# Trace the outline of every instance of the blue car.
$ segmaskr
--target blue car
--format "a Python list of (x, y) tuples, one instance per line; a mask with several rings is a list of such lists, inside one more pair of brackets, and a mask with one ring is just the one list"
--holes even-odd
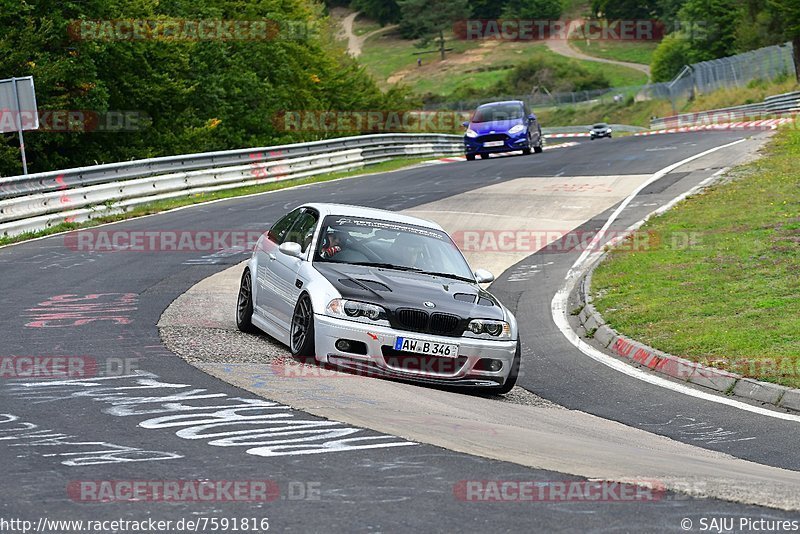
[(490, 153), (500, 153), (520, 150), (525, 154), (529, 154), (533, 151), (539, 154), (543, 149), (543, 138), (540, 126), (535, 116), (522, 101), (506, 101), (485, 104), (478, 107), (470, 121), (462, 124), (467, 128), (464, 138), (466, 158), (471, 161), (478, 155), (482, 158), (488, 158)]

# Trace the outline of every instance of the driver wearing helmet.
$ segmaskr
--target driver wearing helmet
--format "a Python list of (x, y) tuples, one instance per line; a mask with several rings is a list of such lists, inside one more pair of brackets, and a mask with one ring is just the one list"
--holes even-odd
[(343, 242), (342, 237), (339, 232), (330, 227), (329, 227), (326, 232), (320, 253), (321, 257), (325, 259), (329, 259), (332, 258), (341, 251)]

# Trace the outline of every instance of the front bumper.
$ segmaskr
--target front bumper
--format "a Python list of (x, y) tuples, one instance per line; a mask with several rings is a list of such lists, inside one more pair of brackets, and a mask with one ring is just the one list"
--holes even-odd
[[(379, 326), (336, 318), (315, 313), (315, 346), (318, 359), (357, 372), (432, 384), (443, 385), (482, 387), (500, 386), (507, 380), (516, 352), (517, 340), (488, 340), (460, 337), (439, 336), (396, 330), (390, 327)], [(398, 336), (439, 343), (455, 344), (459, 346), (459, 359), (440, 357), (417, 357), (420, 361), (416, 361), (414, 355), (392, 351)], [(336, 347), (336, 341), (341, 339), (361, 342), (366, 345), (366, 355), (340, 351)], [(482, 370), (477, 362), (482, 359), (500, 360), (503, 366), (497, 371)]]
[(531, 148), (529, 144), (526, 130), (519, 134), (511, 136), (506, 136), (501, 146), (486, 147), (485, 142), (480, 136), (476, 138), (464, 137), (465, 152), (468, 154), (483, 154), (516, 151)]

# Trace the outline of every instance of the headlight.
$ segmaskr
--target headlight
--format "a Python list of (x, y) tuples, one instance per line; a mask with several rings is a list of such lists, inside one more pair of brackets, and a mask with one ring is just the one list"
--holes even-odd
[(468, 337), (487, 337), (501, 339), (511, 339), (511, 329), (509, 324), (504, 321), (500, 321), (484, 319), (475, 319), (469, 323), (464, 335)]
[(385, 310), (381, 307), (376, 305), (344, 299), (334, 299), (326, 306), (326, 313), (329, 315), (354, 320), (368, 319), (372, 321), (376, 321), (386, 320), (386, 315)]
[(508, 133), (512, 135), (518, 134), (519, 133), (525, 130), (525, 125), (523, 124), (518, 124), (509, 129)]
[(467, 129), (465, 134), (467, 137), (474, 138), (478, 136), (477, 132), (471, 129)]

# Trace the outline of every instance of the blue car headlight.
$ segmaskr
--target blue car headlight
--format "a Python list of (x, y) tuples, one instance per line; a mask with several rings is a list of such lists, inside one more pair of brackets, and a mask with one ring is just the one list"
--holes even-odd
[(473, 138), (475, 138), (479, 135), (475, 131), (471, 129), (467, 129), (465, 133), (466, 137)]
[(511, 135), (515, 135), (525, 130), (525, 125), (523, 124), (517, 124), (509, 129), (508, 132)]

